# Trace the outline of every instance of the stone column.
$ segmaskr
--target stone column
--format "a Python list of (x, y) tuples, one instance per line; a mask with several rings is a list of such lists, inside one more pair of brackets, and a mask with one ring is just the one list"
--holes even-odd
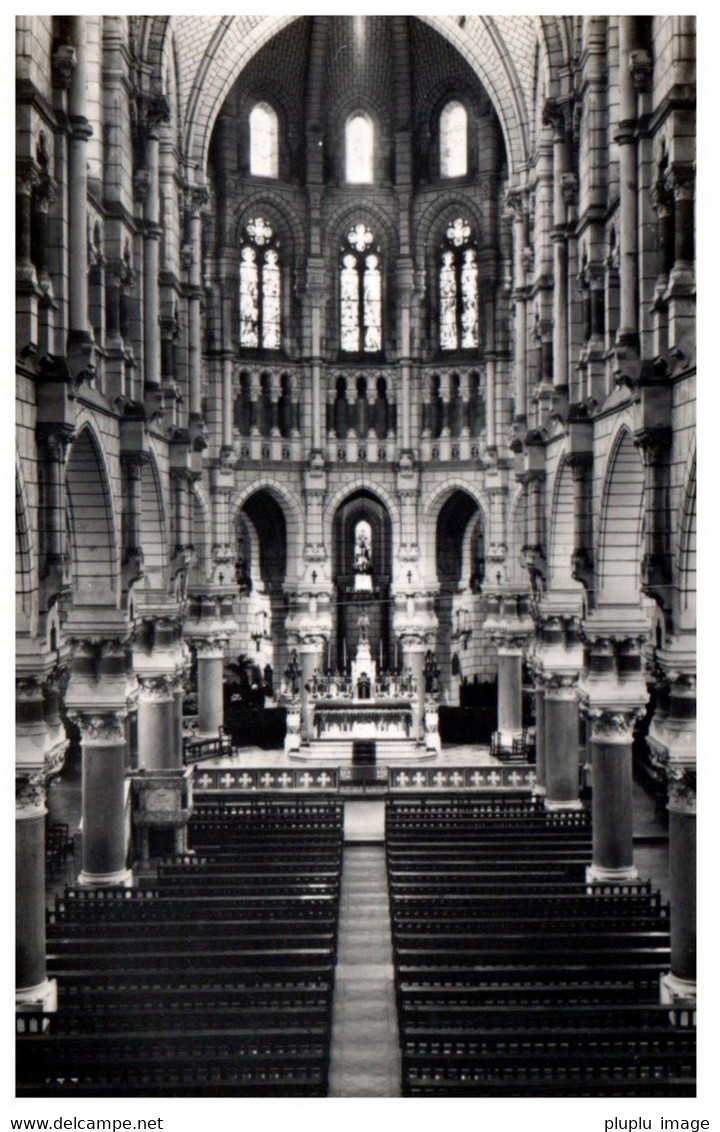
[(510, 745), (513, 740), (521, 736), (523, 726), (522, 715), (522, 663), (523, 651), (522, 644), (510, 638), (500, 638), (498, 645), (498, 727), (503, 745)]
[(536, 779), (532, 794), (545, 795), (546, 791), (545, 708), (545, 696), (544, 681), (542, 677), (536, 674), (535, 684), (536, 748), (536, 762), (535, 769)]
[(44, 777), (42, 773), (18, 778), (16, 788), (16, 1006), (19, 1011), (27, 1010), (52, 1012), (57, 1009), (57, 981), (47, 979), (46, 966), (45, 902), (45, 817), (46, 813)]
[[(696, 771), (694, 766), (675, 765), (671, 762), (668, 767), (669, 848), (671, 923), (671, 971), (661, 977), (660, 990), (661, 1002), (694, 1009), (697, 993), (696, 946)], [(690, 1021), (677, 1015), (676, 1022)]]
[(568, 308), (566, 216), (566, 207), (563, 180), (568, 170), (568, 145), (566, 137), (566, 107), (554, 100), (547, 100), (543, 113), (543, 121), (553, 126), (553, 228), (552, 232), (553, 254), (553, 328), (552, 351), (553, 365), (552, 382), (557, 392), (565, 393), (568, 387), (567, 344)]
[(201, 387), (201, 358), (202, 338), (200, 306), (202, 296), (201, 283), (201, 210), (209, 201), (209, 191), (203, 186), (189, 186), (187, 194), (188, 234), (187, 254), (185, 258), (188, 271), (188, 295), (187, 299), (188, 319), (189, 420), (191, 424), (202, 420)]
[(544, 723), (545, 729), (545, 778), (546, 786), (545, 807), (549, 810), (574, 810), (583, 809), (579, 797), (579, 712), (577, 674), (571, 675), (546, 674)]
[(413, 636), (403, 635), (400, 639), (403, 652), (403, 665), (410, 670), (417, 689), (417, 715), (415, 721), (415, 740), (420, 743), (424, 736), (425, 694), (425, 678), (424, 665), (426, 649), (424, 640)]
[(140, 676), (138, 694), (138, 751), (140, 768), (153, 770), (176, 768), (180, 765), (176, 728), (174, 691), (171, 673), (151, 676)]
[(82, 748), (82, 870), (78, 879), (79, 883), (91, 886), (128, 885), (132, 883), (132, 873), (127, 867), (127, 841), (125, 785), (126, 710), (104, 710), (99, 704), (97, 709), (90, 707), (72, 712), (71, 716), (79, 725)]
[(523, 425), (527, 418), (527, 391), (526, 356), (527, 334), (526, 291), (526, 273), (524, 253), (527, 243), (527, 215), (525, 197), (523, 193), (516, 192), (508, 194), (508, 204), (512, 210), (514, 222), (513, 229), (513, 298), (515, 305), (515, 341), (514, 345), (515, 377), (515, 418)]
[(146, 389), (153, 390), (159, 388), (161, 371), (159, 306), (159, 248), (162, 231), (159, 221), (159, 131), (161, 123), (170, 121), (170, 106), (165, 96), (148, 97), (145, 108), (145, 155), (147, 175), (147, 191), (144, 204), (143, 281), (144, 348), (145, 382)]
[(316, 669), (322, 670), (326, 644), (324, 637), (309, 636), (301, 640), (298, 649), (301, 666), (301, 688), (301, 734), (308, 743), (314, 736), (314, 719), (309, 704), (309, 697), (308, 686)]
[(586, 711), (590, 728), (590, 742), (592, 746), (592, 776), (593, 862), (587, 873), (587, 881), (623, 881), (637, 879), (637, 874), (633, 858), (632, 738), (635, 724), (644, 712), (642, 707), (589, 707)]
[(193, 636), (190, 642), (195, 647), (197, 664), (198, 734), (198, 738), (217, 738), (219, 729), (223, 726), (224, 720), (223, 674), (226, 636), (197, 637)]
[(620, 221), (619, 225), (620, 247), (620, 324), (616, 336), (618, 344), (622, 343), (637, 352), (639, 344), (638, 335), (638, 252), (637, 193), (638, 181), (636, 127), (637, 105), (636, 94), (630, 62), (636, 41), (636, 16), (620, 16), (618, 22), (619, 88), (620, 98), (619, 121), (615, 139), (618, 146), (620, 189)]

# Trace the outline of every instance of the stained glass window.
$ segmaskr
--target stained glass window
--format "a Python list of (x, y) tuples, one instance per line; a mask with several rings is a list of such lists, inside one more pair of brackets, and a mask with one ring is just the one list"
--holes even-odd
[(464, 106), (459, 101), (452, 101), (447, 103), (440, 115), (440, 177), (457, 177), (467, 175), (467, 113)]
[(245, 240), (240, 255), (239, 304), (241, 347), (258, 349), (279, 350), (281, 346), (281, 276), (279, 243), (271, 226), (261, 216), (251, 220), (245, 227)]
[(438, 276), (439, 300), (439, 341), (441, 350), (471, 349), (479, 346), (479, 299), (477, 250), (472, 229), (462, 217), (457, 217), (446, 229), (440, 256)]
[(359, 113), (352, 116), (347, 120), (345, 141), (346, 149), (346, 180), (350, 183), (373, 183), (373, 166), (374, 134), (372, 121), (364, 114)]
[(250, 136), (250, 173), (255, 176), (278, 177), (278, 120), (275, 111), (266, 102), (259, 102), (254, 107), (249, 116)]
[(352, 353), (376, 353), (382, 350), (382, 265), (374, 234), (361, 222), (349, 232), (341, 254), (340, 277), (340, 338), (342, 351)]

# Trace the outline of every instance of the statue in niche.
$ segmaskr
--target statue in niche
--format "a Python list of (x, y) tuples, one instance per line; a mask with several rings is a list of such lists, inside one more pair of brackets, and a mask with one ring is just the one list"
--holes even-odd
[(368, 521), (362, 520), (355, 527), (354, 570), (355, 574), (368, 574), (372, 572), (372, 529)]
[(370, 626), (368, 614), (364, 613), (359, 615), (357, 625), (358, 623), (358, 643), (360, 644), (369, 645), (369, 628)]

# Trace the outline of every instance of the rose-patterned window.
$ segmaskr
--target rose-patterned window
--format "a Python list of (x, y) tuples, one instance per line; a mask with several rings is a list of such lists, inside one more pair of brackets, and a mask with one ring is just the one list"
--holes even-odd
[(264, 102), (259, 102), (254, 107), (249, 116), (250, 140), (250, 172), (252, 176), (278, 177), (278, 120), (277, 115), (270, 105)]
[(340, 267), (340, 328), (341, 350), (346, 353), (365, 354), (381, 352), (382, 346), (382, 264), (380, 256), (380, 248), (376, 243), (373, 232), (360, 222), (354, 226), (348, 234), (342, 248)]
[(252, 349), (279, 350), (281, 346), (281, 279), (279, 242), (270, 224), (263, 217), (256, 217), (246, 225), (240, 255), (239, 301), (240, 341), (241, 347)]
[(457, 217), (446, 229), (441, 247), (438, 276), (439, 292), (439, 341), (441, 350), (473, 349), (479, 345), (479, 317), (477, 248), (472, 227), (461, 217)]

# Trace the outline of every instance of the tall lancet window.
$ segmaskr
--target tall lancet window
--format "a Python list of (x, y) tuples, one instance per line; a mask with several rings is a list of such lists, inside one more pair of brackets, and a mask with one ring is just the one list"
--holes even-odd
[(382, 350), (382, 266), (379, 247), (375, 242), (374, 234), (363, 223), (354, 226), (348, 234), (341, 253), (340, 278), (340, 306), (341, 350), (346, 353), (376, 353)]
[(240, 310), (240, 347), (252, 349), (279, 350), (281, 346), (281, 280), (279, 242), (270, 224), (261, 217), (256, 217), (246, 226), (240, 254), (239, 302)]
[(362, 113), (356, 113), (347, 120), (345, 132), (346, 167), (346, 180), (350, 183), (361, 184), (373, 182), (374, 138), (373, 121), (366, 115)]
[(372, 559), (372, 528), (369, 522), (363, 519), (356, 524), (355, 529), (353, 565), (355, 590), (371, 590), (373, 566)]
[(447, 103), (441, 113), (439, 126), (440, 142), (440, 177), (459, 177), (467, 174), (468, 166), (468, 124), (466, 108), (461, 103), (455, 100)]
[(250, 175), (277, 178), (279, 173), (278, 150), (278, 123), (277, 114), (267, 102), (259, 102), (254, 107), (249, 116), (250, 140)]
[(473, 349), (479, 346), (479, 313), (477, 249), (472, 229), (463, 218), (458, 217), (446, 229), (441, 249), (438, 279), (439, 285), (439, 337), (441, 350)]

